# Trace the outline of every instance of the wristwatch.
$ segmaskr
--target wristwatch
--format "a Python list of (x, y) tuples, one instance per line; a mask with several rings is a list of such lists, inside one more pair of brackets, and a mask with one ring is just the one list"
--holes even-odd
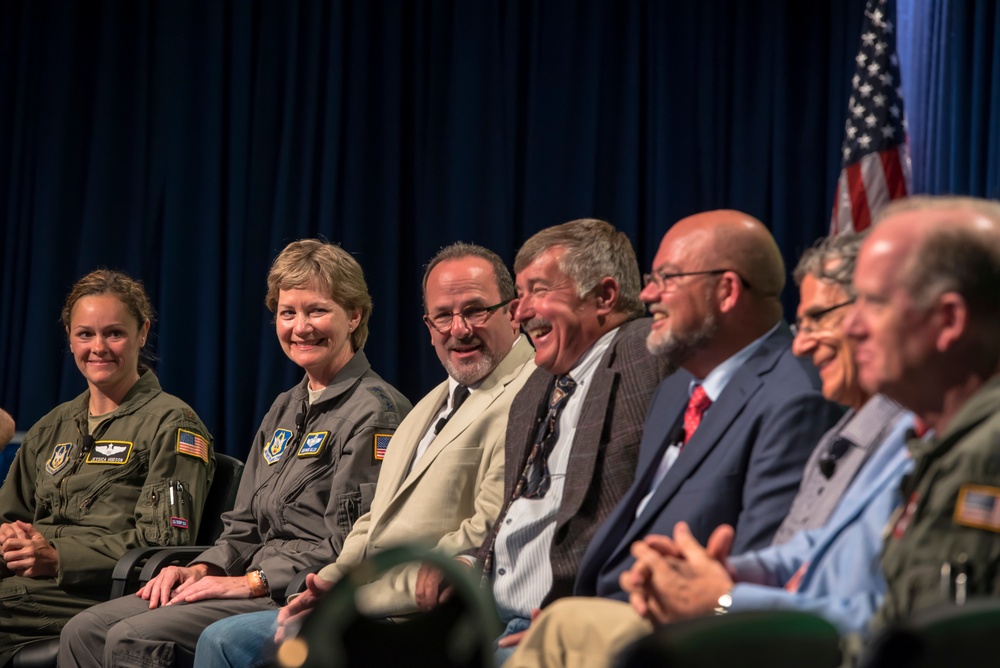
[(270, 595), (270, 587), (262, 569), (257, 568), (247, 572), (246, 576), (250, 585), (251, 598), (256, 598)]
[(720, 596), (717, 600), (717, 604), (713, 611), (715, 615), (719, 616), (727, 614), (733, 602), (730, 590)]

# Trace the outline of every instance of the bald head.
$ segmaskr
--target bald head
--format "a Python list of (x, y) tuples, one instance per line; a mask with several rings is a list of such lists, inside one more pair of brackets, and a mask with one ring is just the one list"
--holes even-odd
[(858, 297), (854, 309), (844, 322), (845, 330), (856, 342), (855, 354), (861, 385), (870, 392), (883, 392), (912, 410), (932, 425), (942, 426), (975, 387), (997, 371), (1000, 353), (1000, 208), (995, 203), (972, 199), (919, 197), (888, 206), (860, 250), (854, 279)]
[(1000, 298), (998, 294), (998, 262), (1000, 258), (1000, 204), (975, 198), (922, 196), (901, 200), (885, 209), (865, 246), (870, 254), (890, 254), (897, 260), (896, 265), (911, 299), (920, 307), (925, 307), (943, 292), (956, 292), (962, 296), (977, 317), (989, 321), (1000, 318)]
[(757, 296), (779, 298), (785, 282), (785, 266), (778, 246), (770, 232), (760, 221), (749, 215), (735, 210), (715, 210), (694, 215), (677, 222), (664, 237), (661, 247), (688, 236), (690, 243), (697, 243), (699, 252), (693, 257), (700, 258), (704, 269), (725, 268), (734, 270), (752, 287)]
[(698, 214), (678, 221), (665, 234), (653, 263), (653, 278), (641, 295), (654, 315), (654, 325), (646, 344), (653, 353), (670, 356), (673, 361), (701, 378), (717, 364), (765, 333), (779, 321), (782, 314), (780, 295), (784, 285), (785, 268), (779, 249), (769, 231), (755, 218), (734, 210), (718, 210)]
[(748, 214), (733, 210), (715, 210), (694, 215), (678, 221), (665, 235), (660, 248), (673, 245), (686, 248), (702, 270), (724, 268), (737, 272), (744, 281), (752, 287), (756, 297), (779, 298), (785, 282), (785, 267), (780, 251), (772, 235), (762, 223)]

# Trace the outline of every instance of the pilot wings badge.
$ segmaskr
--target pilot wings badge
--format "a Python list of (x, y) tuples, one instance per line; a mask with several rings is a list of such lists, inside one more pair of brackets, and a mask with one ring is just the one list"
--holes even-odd
[(87, 455), (86, 464), (99, 464), (122, 465), (128, 462), (133, 444), (130, 442), (120, 441), (103, 440), (95, 442), (92, 448)]

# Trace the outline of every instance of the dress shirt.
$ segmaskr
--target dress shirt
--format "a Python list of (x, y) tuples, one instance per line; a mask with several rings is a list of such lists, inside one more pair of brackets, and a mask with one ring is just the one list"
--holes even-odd
[(518, 498), (511, 503), (504, 521), (497, 534), (495, 546), (495, 559), (492, 571), (493, 589), (501, 619), (505, 622), (515, 617), (530, 618), (531, 610), (538, 608), (552, 585), (550, 550), (555, 531), (556, 515), (561, 503), (564, 484), (577, 424), (597, 366), (609, 347), (619, 328), (615, 328), (599, 338), (567, 374), (576, 382), (576, 389), (569, 397), (559, 416), (557, 439), (548, 458), (551, 485), (544, 497), (533, 499)]
[[(408, 473), (412, 471), (414, 467), (421, 457), (426, 451), (437, 435), (435, 428), (439, 420), (447, 415), (452, 411), (455, 393), (456, 388), (461, 384), (449, 375), (448, 380), (448, 398), (439, 411), (432, 418), (428, 424), (425, 434), (419, 442), (409, 469)], [(466, 386), (469, 390), (470, 394), (481, 385), (481, 381), (476, 383)]]
[[(794, 500), (788, 514), (776, 533), (772, 543), (776, 545), (789, 541), (798, 531), (819, 528), (825, 524), (858, 471), (884, 441), (887, 433), (892, 429), (895, 422), (907, 412), (896, 402), (882, 394), (876, 394), (868, 399), (860, 409), (848, 411), (831, 430), (823, 436), (806, 465), (799, 491)], [(843, 439), (846, 448), (836, 460), (836, 468), (828, 479), (821, 471), (820, 462), (836, 441)]]
[[(842, 634), (863, 631), (885, 594), (886, 586), (880, 565), (884, 528), (893, 510), (901, 501), (900, 480), (913, 467), (906, 445), (907, 432), (913, 425), (912, 414), (906, 413), (895, 424), (881, 445), (862, 467), (825, 525), (817, 529), (798, 532), (789, 542), (731, 558), (728, 563), (734, 570), (738, 584), (733, 587), (731, 611), (770, 609), (802, 610), (819, 614), (835, 625)], [(802, 574), (795, 593), (782, 588), (801, 568)]]
[[(722, 393), (729, 382), (737, 372), (756, 351), (767, 337), (771, 335), (779, 326), (779, 322), (765, 334), (752, 342), (717, 366), (702, 380), (692, 380), (688, 389), (689, 398), (698, 384), (703, 387), (707, 396), (714, 404)], [(680, 443), (672, 443), (668, 445), (658, 466), (647, 493), (637, 506), (635, 516), (639, 517), (659, 485), (680, 453)], [(702, 417), (702, 421), (709, 415), (711, 410), (711, 405)], [(672, 439), (675, 434), (669, 434)]]

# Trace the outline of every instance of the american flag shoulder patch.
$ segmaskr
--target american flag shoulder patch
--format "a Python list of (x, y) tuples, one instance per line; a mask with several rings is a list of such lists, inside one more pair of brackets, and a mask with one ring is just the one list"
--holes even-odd
[(209, 454), (209, 446), (207, 440), (198, 433), (181, 428), (179, 427), (176, 442), (176, 452), (201, 459), (208, 464)]
[(953, 520), (956, 524), (993, 531), (1000, 533), (1000, 488), (989, 486), (965, 484), (961, 486), (956, 502)]
[(380, 461), (384, 459), (392, 434), (374, 433), (374, 447), (373, 456), (375, 460)]

